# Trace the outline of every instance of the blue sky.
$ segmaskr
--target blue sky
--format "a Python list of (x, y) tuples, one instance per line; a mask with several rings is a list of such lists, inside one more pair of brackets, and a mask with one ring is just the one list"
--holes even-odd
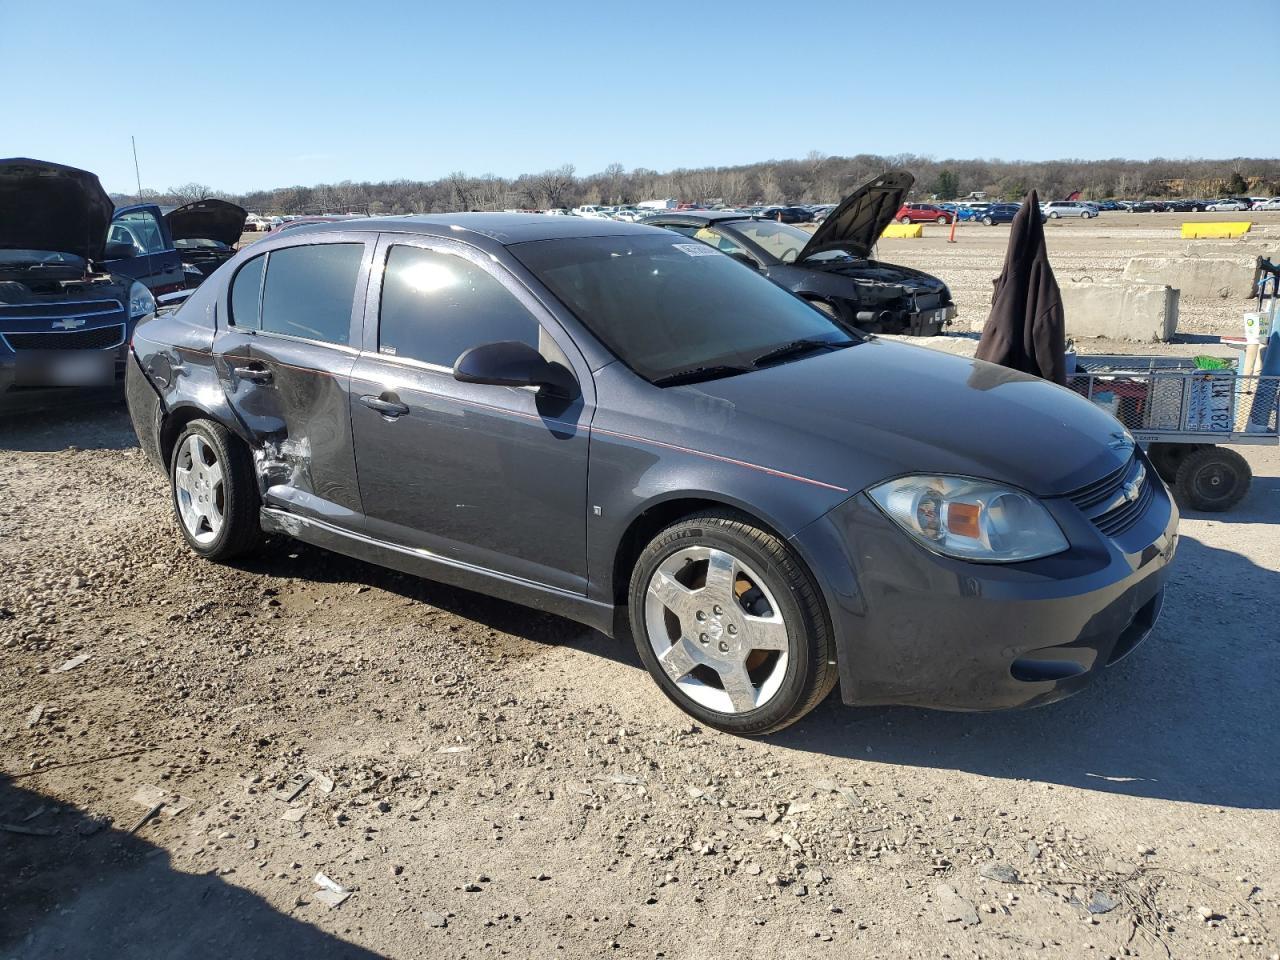
[(434, 179), (455, 170), (513, 175), (571, 163), (584, 174), (613, 162), (662, 170), (806, 155), (869, 153), (1017, 159), (1278, 156), (1280, 128), (1255, 94), (1275, 85), (1274, 45), (1248, 38), (1273, 33), (1276, 0), (1240, 0), (1218, 5), (1178, 0), (927, 2), (759, 3), (754, 0), (605, 2), (354, 2), (274, 0), (167, 3), (0, 0), (0, 89), (5, 90), (0, 155), (28, 155), (92, 169), (110, 191), (133, 192), (134, 176), (129, 136), (136, 135), (144, 185), (159, 188), (195, 181), (230, 191), (337, 180)]

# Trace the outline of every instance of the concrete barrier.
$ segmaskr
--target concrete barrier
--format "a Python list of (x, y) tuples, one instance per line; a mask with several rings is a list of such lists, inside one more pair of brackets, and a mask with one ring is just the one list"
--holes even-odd
[(1250, 296), (1256, 260), (1249, 257), (1177, 257), (1159, 258), (1131, 258), (1122, 274), (1125, 280), (1166, 285), (1179, 289), (1183, 297), (1214, 299), (1243, 298)]
[(1252, 222), (1248, 221), (1241, 222), (1183, 222), (1181, 229), (1182, 239), (1231, 238), (1238, 238), (1248, 233), (1252, 226)]
[(1067, 336), (1077, 338), (1103, 337), (1136, 342), (1160, 342), (1170, 340), (1176, 331), (1179, 299), (1179, 291), (1167, 285), (1127, 281), (1077, 282), (1066, 280), (1060, 283)]
[(907, 224), (891, 223), (885, 229), (881, 235), (884, 238), (901, 238), (905, 239), (922, 237), (924, 227), (920, 224)]

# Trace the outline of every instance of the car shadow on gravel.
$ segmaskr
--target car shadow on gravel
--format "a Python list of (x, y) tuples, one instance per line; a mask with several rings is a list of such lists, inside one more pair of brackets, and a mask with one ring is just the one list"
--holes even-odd
[(1163, 614), (1152, 636), (1129, 656), (1072, 699), (1031, 710), (981, 714), (961, 714), (903, 708), (849, 709), (835, 695), (806, 718), (770, 740), (782, 748), (866, 762), (964, 771), (994, 778), (1021, 779), (1125, 795), (1248, 809), (1280, 809), (1280, 766), (1276, 762), (1280, 717), (1275, 707), (1280, 681), (1280, 647), (1275, 638), (1275, 598), (1280, 592), (1280, 576), (1231, 551), (1214, 548), (1184, 535), (1181, 539)]
[[(392, 570), (296, 541), (274, 538), (254, 556), (235, 562), (239, 568), (258, 575), (304, 581), (363, 585), (383, 590), (475, 623), (498, 632), (540, 645), (582, 650), (640, 670), (644, 669), (629, 638), (611, 638), (596, 630), (555, 614), (543, 612), (515, 603)], [(518, 655), (518, 651), (507, 649), (506, 653)]]
[[(173, 868), (166, 850), (126, 831), (132, 824), (107, 826), (90, 833), (90, 817), (0, 776), (0, 823), (38, 832), (33, 835), (0, 830), (0, 954), (32, 960), (49, 957), (210, 958), (260, 958), (305, 957), (374, 960), (378, 955), (326, 933), (303, 920), (284, 915), (262, 898), (213, 873), (189, 874)], [(328, 909), (308, 896), (304, 912)]]
[(137, 440), (120, 390), (75, 391), (75, 396), (55, 405), (45, 404), (36, 409), (25, 410), (13, 405), (0, 406), (0, 450), (27, 452), (59, 452), (73, 447), (84, 450), (122, 450), (137, 447)]

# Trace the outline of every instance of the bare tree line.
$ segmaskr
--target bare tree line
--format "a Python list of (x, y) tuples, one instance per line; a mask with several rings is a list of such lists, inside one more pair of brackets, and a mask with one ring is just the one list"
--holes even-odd
[(917, 177), (912, 199), (948, 199), (980, 190), (995, 198), (1019, 199), (1034, 187), (1043, 198), (1060, 198), (1077, 189), (1092, 199), (1188, 196), (1205, 197), (1244, 192), (1272, 195), (1280, 192), (1280, 160), (1240, 158), (1225, 160), (1059, 160), (1055, 161), (945, 160), (911, 154), (827, 156), (815, 151), (801, 159), (773, 160), (737, 166), (677, 169), (662, 173), (646, 168), (627, 170), (617, 162), (598, 173), (579, 176), (572, 164), (509, 179), (492, 174), (473, 176), (459, 170), (433, 181), (403, 180), (290, 186), (233, 194), (194, 182), (164, 191), (144, 190), (144, 196), (163, 203), (180, 204), (207, 197), (221, 197), (263, 214), (367, 213), (375, 215), (480, 210), (568, 208), (582, 204), (619, 205), (663, 197), (692, 202), (720, 200), (728, 204), (837, 202), (864, 179), (888, 170), (907, 170)]

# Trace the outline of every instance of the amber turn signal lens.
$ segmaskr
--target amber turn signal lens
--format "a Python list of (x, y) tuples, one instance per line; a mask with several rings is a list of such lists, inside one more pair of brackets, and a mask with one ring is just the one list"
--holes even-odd
[(948, 505), (947, 512), (947, 528), (950, 533), (972, 539), (978, 539), (980, 535), (980, 517), (981, 509), (980, 505), (953, 502)]

